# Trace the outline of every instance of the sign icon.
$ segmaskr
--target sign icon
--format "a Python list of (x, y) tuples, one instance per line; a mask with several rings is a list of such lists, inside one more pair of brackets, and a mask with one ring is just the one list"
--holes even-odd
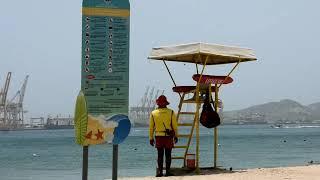
[(95, 79), (95, 76), (93, 75), (89, 75), (88, 74), (87, 79)]

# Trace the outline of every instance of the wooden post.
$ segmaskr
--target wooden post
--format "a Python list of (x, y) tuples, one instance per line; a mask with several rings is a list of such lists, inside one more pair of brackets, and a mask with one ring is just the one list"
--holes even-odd
[[(199, 163), (199, 143), (200, 139), (199, 134), (199, 111), (201, 104), (200, 100), (199, 99), (199, 93), (200, 95), (199, 91), (200, 89), (199, 85), (199, 82), (197, 82), (196, 95), (196, 112), (195, 117), (196, 115), (195, 119), (196, 123), (195, 121), (196, 131), (196, 173), (200, 174)], [(201, 80), (201, 75), (200, 78)]]
[[(217, 159), (218, 153), (217, 155), (218, 147), (218, 129), (216, 126), (214, 129), (214, 168), (218, 167), (217, 166)], [(218, 113), (218, 94), (219, 88), (218, 90), (218, 85), (219, 84), (215, 83), (215, 107), (214, 107), (216, 112)]]
[(199, 79), (197, 83), (196, 92), (196, 117), (195, 121), (196, 129), (196, 173), (198, 174), (200, 173), (199, 160), (199, 151), (200, 141), (200, 137), (199, 120), (200, 122), (199, 114), (199, 110), (201, 106), (201, 100), (199, 100), (200, 90), (200, 84), (202, 76), (206, 66), (206, 64), (209, 58), (209, 56), (206, 56), (205, 62), (204, 62), (201, 73)]

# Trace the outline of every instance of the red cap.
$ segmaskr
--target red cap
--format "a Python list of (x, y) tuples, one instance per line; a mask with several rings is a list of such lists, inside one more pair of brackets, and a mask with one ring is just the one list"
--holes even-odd
[(169, 105), (170, 104), (167, 100), (166, 96), (162, 95), (161, 96), (160, 95), (156, 101), (156, 103), (159, 107), (159, 105)]

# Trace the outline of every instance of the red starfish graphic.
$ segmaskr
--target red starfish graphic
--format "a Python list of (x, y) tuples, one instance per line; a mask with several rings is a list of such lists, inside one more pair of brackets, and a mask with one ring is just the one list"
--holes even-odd
[(87, 139), (91, 139), (92, 135), (92, 131), (91, 131), (84, 137)]
[(104, 132), (99, 130), (98, 128), (98, 133), (94, 135), (97, 137), (97, 140), (102, 139), (103, 139), (103, 134)]

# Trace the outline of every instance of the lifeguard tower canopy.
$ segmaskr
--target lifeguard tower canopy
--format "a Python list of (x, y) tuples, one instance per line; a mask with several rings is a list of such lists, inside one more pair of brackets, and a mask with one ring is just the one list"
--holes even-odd
[(252, 49), (236, 47), (204, 43), (191, 43), (189, 44), (185, 44), (170, 46), (156, 47), (152, 49), (149, 59), (157, 60), (174, 61), (180, 62), (201, 64), (212, 65), (225, 64), (243, 62), (249, 61), (253, 61), (257, 60)]

